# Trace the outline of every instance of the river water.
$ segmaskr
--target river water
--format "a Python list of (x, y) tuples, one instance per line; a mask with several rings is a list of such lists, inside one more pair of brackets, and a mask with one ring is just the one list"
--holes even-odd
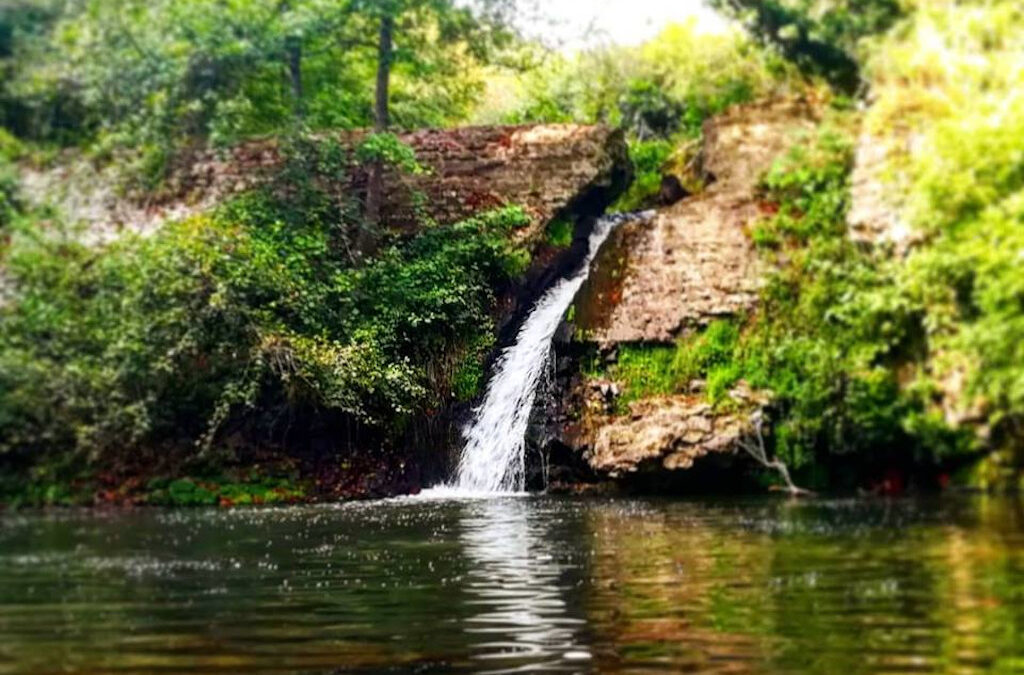
[(692, 501), (510, 497), (472, 500), (418, 499), (276, 509), (22, 512), (0, 515), (0, 673), (143, 672), (275, 673), (280, 672), (597, 672), (800, 673), (1024, 672), (1024, 511), (1019, 501), (981, 497), (920, 501)]

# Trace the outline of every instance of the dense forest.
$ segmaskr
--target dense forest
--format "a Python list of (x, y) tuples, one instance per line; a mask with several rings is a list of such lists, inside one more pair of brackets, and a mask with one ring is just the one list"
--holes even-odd
[[(522, 237), (530, 216), (513, 204), (456, 222), (435, 222), (425, 214), (413, 229), (391, 229), (381, 219), (382, 183), (427, 173), (397, 131), (473, 124), (600, 123), (625, 130), (635, 177), (610, 208), (625, 212), (654, 205), (666, 174), (676, 174), (688, 192), (700, 191), (703, 179), (692, 171), (707, 120), (742, 103), (796, 98), (819, 110), (819, 129), (796, 142), (759, 181), (764, 214), (749, 230), (766, 272), (757, 312), (712, 323), (670, 345), (634, 345), (621, 348), (617, 362), (586, 365), (590, 377), (616, 379), (628, 400), (681, 391), (694, 379), (705, 380), (707, 401), (727, 410), (727, 391), (741, 381), (773, 395), (770, 447), (801, 483), (821, 490), (866, 487), (884, 467), (899, 466), (975, 487), (1020, 488), (1024, 429), (1024, 11), (1015, 0), (714, 0), (731, 25), (709, 33), (692, 24), (671, 25), (642, 45), (558, 51), (522, 30), (523, 17), (537, 9), (511, 0), (124, 0), (15, 0), (0, 9), (0, 498), (9, 502), (249, 503), (346, 495), (353, 481), (428, 450), (440, 416), (477, 398), (497, 344), (500, 300), (521, 287), (541, 248), (568, 249), (574, 224), (550, 222), (541, 241)], [(284, 158), (273, 181), (224, 198), (215, 207), (147, 231), (97, 238), (70, 201), (29, 179), (54, 174), (104, 187), (125, 202), (152, 203), (175, 193), (174, 171), (189, 157), (269, 139)], [(882, 154), (878, 179), (899, 222), (887, 236), (868, 242), (852, 237), (847, 219), (856, 160), (866, 144)], [(351, 171), (366, 177), (361, 191), (331, 189), (332, 180)]]

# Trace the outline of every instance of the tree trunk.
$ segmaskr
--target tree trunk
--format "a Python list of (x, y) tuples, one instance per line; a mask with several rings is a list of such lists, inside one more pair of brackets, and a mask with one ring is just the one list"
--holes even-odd
[[(389, 128), (389, 93), (390, 75), (393, 56), (393, 40), (394, 18), (388, 14), (381, 18), (378, 47), (378, 62), (375, 94), (374, 117), (374, 133), (384, 133)], [(365, 222), (360, 231), (356, 244), (358, 254), (364, 257), (372, 254), (376, 248), (378, 231), (380, 226), (383, 191), (383, 164), (378, 159), (369, 166), (365, 215)]]
[(374, 129), (378, 133), (386, 131), (389, 126), (389, 93), (390, 75), (393, 58), (393, 41), (394, 17), (387, 15), (381, 18), (378, 49), (378, 63), (375, 94)]
[(298, 37), (293, 36), (287, 39), (286, 46), (289, 75), (294, 111), (296, 119), (302, 119), (304, 116), (304, 109), (302, 75), (302, 50), (301, 43)]

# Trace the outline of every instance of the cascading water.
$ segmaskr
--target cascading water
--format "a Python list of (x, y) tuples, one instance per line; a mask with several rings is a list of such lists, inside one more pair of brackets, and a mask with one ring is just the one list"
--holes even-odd
[(474, 420), (464, 432), (466, 442), (460, 459), (454, 488), (460, 492), (486, 493), (523, 491), (525, 484), (525, 436), (538, 385), (548, 363), (553, 336), (576, 294), (589, 274), (591, 262), (612, 230), (621, 223), (651, 218), (652, 211), (636, 214), (616, 214), (603, 217), (597, 221), (589, 238), (587, 253), (579, 268), (570, 276), (560, 281), (547, 291), (529, 314), (518, 334), (515, 343), (503, 351), (497, 361), (495, 374), (490, 382), (483, 402), (475, 411)]

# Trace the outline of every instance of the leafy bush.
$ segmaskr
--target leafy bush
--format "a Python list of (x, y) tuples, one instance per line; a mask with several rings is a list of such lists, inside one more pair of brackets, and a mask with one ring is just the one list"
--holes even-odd
[[(637, 139), (666, 138), (681, 133), (691, 137), (698, 136), (703, 120), (735, 103), (743, 102), (772, 91), (792, 74), (779, 59), (754, 45), (737, 31), (714, 34), (701, 33), (692, 24), (673, 24), (651, 40), (637, 47), (609, 47), (584, 51), (572, 57), (549, 56), (543, 65), (515, 81), (519, 86), (515, 97), (502, 96), (497, 103), (479, 113), (482, 122), (599, 122), (623, 126)], [(507, 95), (509, 81), (495, 77), (494, 88)]]
[(659, 193), (664, 169), (675, 148), (673, 141), (656, 139), (654, 140), (630, 140), (628, 144), (629, 152), (634, 168), (634, 178), (628, 189), (621, 195), (611, 207), (611, 211), (633, 211), (650, 205)]
[(219, 443), (226, 433), (243, 433), (252, 443), (272, 445), (281, 439), (280, 420), (318, 413), (370, 429), (384, 440), (396, 438), (406, 420), (472, 388), (464, 371), (437, 364), (481, 362), (489, 343), (494, 288), (523, 272), (526, 258), (508, 232), (528, 222), (521, 209), (508, 208), (447, 226), (432, 227), (406, 241), (398, 241), (362, 268), (349, 266), (339, 207), (307, 184), (306, 191), (284, 190), (288, 198), (264, 192), (244, 195), (211, 214), (168, 225), (150, 237), (125, 237), (99, 251), (28, 227), (18, 227), (3, 262), (16, 286), (15, 299), (0, 308), (0, 462), (16, 468), (75, 457), (80, 466), (178, 465), (226, 449)]
[(637, 79), (627, 83), (625, 91), (620, 98), (619, 109), (623, 122), (623, 126), (641, 141), (651, 138), (668, 138), (678, 130), (681, 124), (684, 109), (681, 103), (670, 98), (659, 84), (651, 80)]
[(759, 41), (776, 49), (808, 75), (820, 76), (841, 92), (854, 95), (861, 84), (860, 43), (863, 38), (884, 33), (903, 15), (903, 8), (900, 0), (712, 0), (712, 4), (738, 18)]
[[(935, 396), (958, 415), (983, 417), (992, 431), (992, 442), (1018, 450), (1024, 448), (1024, 351), (1020, 337), (1024, 321), (1024, 268), (1021, 256), (1024, 249), (1024, 39), (1024, 8), (1014, 1), (967, 2), (939, 1), (910, 3), (913, 10), (907, 22), (881, 42), (869, 69), (877, 98), (866, 123), (889, 151), (887, 171), (894, 194), (903, 196), (904, 215), (921, 240), (911, 252), (899, 280), (910, 296), (927, 308), (925, 323), (932, 360), (933, 381), (947, 384), (936, 387)], [(906, 137), (912, 128), (917, 136), (910, 154)]]
[(396, 135), (389, 133), (375, 133), (367, 136), (356, 148), (356, 158), (362, 163), (380, 162), (394, 167), (406, 173), (413, 174), (423, 173), (424, 169), (416, 160), (415, 152), (412, 148), (401, 141)]
[(546, 241), (549, 245), (559, 248), (567, 248), (572, 244), (574, 233), (573, 223), (563, 218), (556, 218), (548, 224), (545, 231)]
[(777, 396), (780, 412), (776, 427), (777, 453), (796, 467), (828, 454), (855, 455), (865, 461), (900, 461), (900, 456), (916, 452), (920, 461), (944, 453), (943, 446), (924, 447), (908, 433), (907, 418), (924, 410), (926, 401), (900, 386), (897, 373), (921, 361), (922, 308), (907, 297), (896, 284), (897, 264), (883, 252), (863, 250), (846, 237), (848, 178), (852, 165), (852, 145), (841, 130), (826, 129), (811, 143), (794, 149), (767, 174), (762, 183), (764, 199), (777, 205), (777, 213), (759, 226), (773, 245), (763, 250), (777, 270), (766, 279), (759, 315), (746, 332), (737, 356), (743, 361), (742, 374), (755, 387), (769, 389)]
[(241, 482), (232, 481), (222, 477), (205, 479), (182, 478), (172, 479), (153, 479), (147, 484), (144, 498), (146, 503), (155, 505), (178, 506), (207, 506), (220, 504), (240, 506), (248, 505), (288, 503), (297, 501), (307, 497), (304, 488), (287, 478), (263, 478)]

